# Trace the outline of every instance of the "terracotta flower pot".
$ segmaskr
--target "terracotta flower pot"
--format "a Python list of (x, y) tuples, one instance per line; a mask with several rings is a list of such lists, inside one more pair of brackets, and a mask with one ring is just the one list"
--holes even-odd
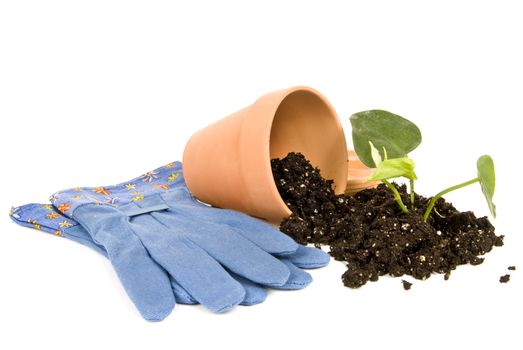
[(347, 183), (347, 146), (342, 126), (334, 110), (326, 98), (312, 88), (299, 86), (273, 92), (262, 96), (251, 105), (212, 124), (192, 135), (185, 147), (183, 159), (183, 169), (188, 188), (200, 200), (217, 207), (233, 209), (276, 223), (289, 216), (291, 212), (279, 195), (272, 173), (270, 159), (285, 157), (290, 151), (301, 152), (315, 166), (320, 168), (323, 176), (328, 179), (334, 179), (335, 193), (344, 193)]

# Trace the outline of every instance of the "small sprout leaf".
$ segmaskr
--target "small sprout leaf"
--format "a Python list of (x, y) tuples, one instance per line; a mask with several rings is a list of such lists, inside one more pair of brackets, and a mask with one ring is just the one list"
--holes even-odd
[(383, 149), (384, 159), (388, 159), (388, 155), (385, 147), (383, 147)]
[[(382, 163), (382, 159), (380, 154), (379, 152), (374, 146), (372, 142), (373, 141), (369, 141), (370, 148), (371, 152), (371, 156), (377, 168)], [(386, 152), (384, 148), (385, 156), (385, 160), (387, 157)]]
[[(372, 152), (369, 142), (370, 140), (377, 151), (386, 148), (389, 158), (400, 158), (405, 156), (419, 145), (422, 139), (420, 131), (416, 125), (408, 120), (395, 114), (382, 110), (370, 110), (353, 114), (350, 118), (354, 148), (360, 160), (369, 167), (376, 167), (377, 165), (373, 159)], [(385, 159), (384, 153), (380, 159)]]
[(415, 164), (413, 160), (408, 157), (403, 157), (401, 158), (387, 159), (383, 160), (377, 168), (375, 172), (368, 177), (368, 181), (385, 180), (398, 177), (405, 177), (413, 180), (418, 179), (414, 171)]
[(477, 164), (477, 168), (479, 181), (483, 192), (488, 204), (490, 211), (495, 219), (496, 216), (496, 207), (492, 199), (494, 194), (495, 188), (495, 172), (494, 163), (492, 159), (489, 155), (483, 155), (478, 159)]

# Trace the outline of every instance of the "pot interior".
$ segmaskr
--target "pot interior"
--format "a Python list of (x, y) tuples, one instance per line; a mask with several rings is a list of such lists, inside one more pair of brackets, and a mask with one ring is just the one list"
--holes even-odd
[(301, 152), (314, 166), (319, 168), (324, 178), (334, 180), (335, 193), (343, 193), (346, 187), (347, 175), (347, 149), (344, 133), (340, 122), (334, 110), (324, 97), (314, 92), (307, 90), (299, 90), (291, 93), (284, 98), (278, 108), (272, 123), (270, 138), (270, 159), (284, 157), (290, 152)]

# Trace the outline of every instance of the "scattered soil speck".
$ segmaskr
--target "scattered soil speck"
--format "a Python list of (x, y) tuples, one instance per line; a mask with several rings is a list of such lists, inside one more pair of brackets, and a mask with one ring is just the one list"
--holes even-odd
[(513, 271), (516, 270), (516, 266), (509, 266), (508, 269), (509, 270)]
[(402, 280), (402, 284), (404, 289), (406, 290), (410, 290), (413, 284), (405, 280)]
[[(332, 187), (333, 181), (322, 178), (319, 168), (314, 168), (301, 153), (289, 153), (285, 158), (271, 160), (272, 170), (278, 190), (284, 201), (294, 214), (280, 223), (280, 230), (303, 244), (311, 243), (317, 246), (330, 245), (330, 255), (337, 260), (346, 262), (347, 270), (341, 277), (346, 287), (357, 288), (386, 274), (397, 277), (408, 275), (423, 280), (435, 273), (445, 274), (445, 280), (458, 265), (467, 264), (477, 265), (483, 262), (483, 255), (494, 247), (503, 245), (503, 236), (497, 236), (492, 225), (486, 217), (476, 218), (472, 212), (460, 212), (442, 198), (437, 201), (433, 212), (427, 222), (423, 222), (423, 213), (430, 199), (416, 194), (414, 206), (407, 215), (400, 210), (390, 190), (383, 184), (374, 189), (367, 189), (352, 195), (336, 195)], [(405, 203), (409, 203), (409, 197), (405, 186), (396, 185)]]
[(505, 283), (509, 282), (510, 278), (510, 275), (508, 274), (501, 276), (499, 280), (500, 283)]

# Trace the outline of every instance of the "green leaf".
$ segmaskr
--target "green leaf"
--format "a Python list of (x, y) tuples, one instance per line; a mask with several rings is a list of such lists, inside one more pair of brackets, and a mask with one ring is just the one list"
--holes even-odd
[(414, 171), (415, 164), (413, 160), (407, 157), (403, 157), (401, 158), (387, 159), (383, 160), (379, 166), (377, 167), (375, 172), (368, 177), (368, 181), (385, 180), (400, 177), (404, 177), (415, 180), (417, 177)]
[[(386, 149), (388, 153), (388, 158), (400, 158), (405, 156), (419, 145), (422, 139), (421, 133), (418, 127), (413, 123), (402, 117), (383, 110), (370, 110), (353, 114), (350, 118), (352, 129), (352, 135), (355, 151), (361, 161), (369, 167), (377, 167), (372, 157), (369, 141), (373, 143), (374, 147), (378, 150)], [(384, 154), (382, 154), (382, 159), (384, 159)]]
[(495, 219), (496, 216), (496, 207), (492, 200), (494, 194), (495, 188), (495, 170), (494, 163), (492, 159), (489, 155), (483, 155), (478, 159), (477, 164), (477, 168), (479, 181), (481, 185), (482, 190), (487, 201), (490, 211)]

